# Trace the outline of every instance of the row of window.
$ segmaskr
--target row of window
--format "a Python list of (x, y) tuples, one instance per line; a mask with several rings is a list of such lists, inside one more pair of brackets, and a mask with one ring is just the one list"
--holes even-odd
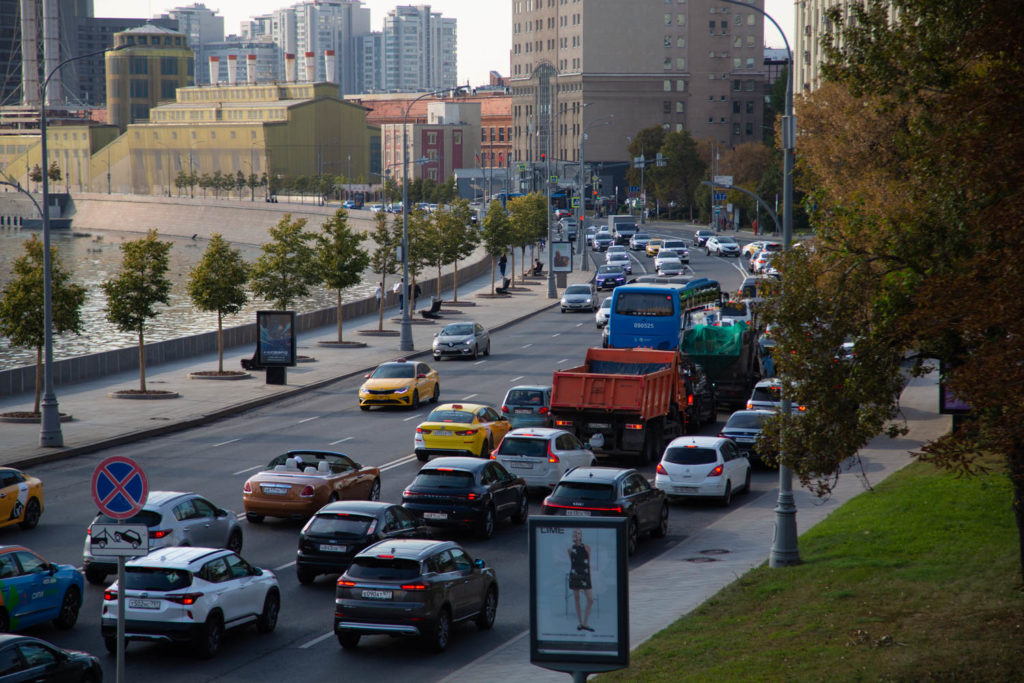
[[(511, 139), (511, 127), (506, 128), (504, 127), (488, 127), (481, 127), (481, 142), (488, 142), (488, 132), (491, 143), (494, 141), (505, 142), (506, 129), (508, 133), (509, 139)], [(497, 139), (495, 136), (497, 131)]]

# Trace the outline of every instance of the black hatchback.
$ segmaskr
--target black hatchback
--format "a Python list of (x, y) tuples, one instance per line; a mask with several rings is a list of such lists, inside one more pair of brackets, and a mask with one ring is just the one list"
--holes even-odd
[(566, 473), (543, 503), (543, 514), (573, 517), (606, 516), (627, 517), (629, 521), (627, 536), (628, 553), (632, 555), (636, 550), (640, 534), (649, 532), (653, 538), (661, 538), (667, 534), (669, 509), (665, 493), (651, 485), (645, 477), (636, 470), (606, 467), (579, 467)]
[(525, 524), (529, 513), (526, 482), (522, 478), (513, 476), (499, 462), (467, 457), (440, 457), (424, 466), (413, 481), (403, 492), (402, 507), (431, 526), (471, 527), (483, 538), (489, 538), (493, 535), (496, 518), (508, 515), (515, 524)]
[(337, 501), (324, 506), (313, 515), (300, 532), (296, 562), (296, 571), (299, 582), (304, 585), (312, 584), (319, 574), (341, 573), (348, 569), (357, 553), (369, 545), (378, 541), (402, 538), (429, 538), (429, 531), (422, 521), (397, 504), (377, 501)]
[(86, 652), (62, 649), (50, 643), (33, 637), (13, 634), (0, 634), (0, 660), (2, 664), (0, 675), (4, 681), (64, 681), (73, 682), (102, 681), (103, 672), (98, 658)]

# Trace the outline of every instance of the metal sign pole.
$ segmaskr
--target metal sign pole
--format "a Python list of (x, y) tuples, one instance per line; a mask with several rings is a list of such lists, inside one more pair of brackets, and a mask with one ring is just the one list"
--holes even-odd
[[(117, 603), (117, 622), (116, 635), (117, 639), (116, 654), (116, 683), (126, 683), (125, 674), (125, 651), (126, 647), (125, 638), (125, 560), (124, 556), (117, 556), (117, 584), (118, 588)], [(119, 524), (124, 523), (119, 520)]]

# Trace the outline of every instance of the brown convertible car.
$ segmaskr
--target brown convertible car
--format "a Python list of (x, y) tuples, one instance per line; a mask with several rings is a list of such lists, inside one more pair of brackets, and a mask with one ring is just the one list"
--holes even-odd
[(326, 504), (342, 499), (379, 500), (381, 487), (379, 469), (375, 467), (364, 467), (344, 454), (328, 451), (294, 450), (275, 457), (264, 470), (249, 478), (243, 488), (243, 504), (248, 522), (261, 523), (266, 516), (304, 519), (309, 517)]

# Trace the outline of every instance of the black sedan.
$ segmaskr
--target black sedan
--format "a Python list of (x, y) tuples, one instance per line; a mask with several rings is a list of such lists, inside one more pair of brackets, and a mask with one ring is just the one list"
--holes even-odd
[(521, 478), (511, 475), (499, 462), (467, 457), (440, 457), (424, 466), (413, 481), (403, 492), (402, 506), (431, 526), (473, 527), (482, 538), (489, 538), (493, 535), (496, 517), (508, 515), (515, 524), (525, 524), (529, 513), (526, 482)]
[(661, 538), (667, 534), (669, 510), (665, 493), (651, 486), (647, 479), (635, 469), (628, 469), (605, 467), (580, 467), (566, 473), (543, 503), (543, 514), (575, 517), (604, 516), (626, 517), (629, 521), (627, 536), (628, 553), (632, 555), (637, 547), (640, 535), (649, 531), (652, 537)]
[(378, 541), (402, 538), (429, 538), (428, 530), (421, 520), (397, 504), (377, 501), (337, 501), (324, 506), (309, 520), (300, 532), (296, 562), (296, 571), (299, 582), (304, 585), (312, 584), (319, 574), (342, 573), (349, 567), (356, 554), (369, 545)]
[(45, 641), (33, 637), (11, 634), (0, 634), (0, 680), (13, 683), (30, 682), (78, 682), (101, 683), (103, 676), (101, 665), (96, 657), (85, 652), (61, 649)]

